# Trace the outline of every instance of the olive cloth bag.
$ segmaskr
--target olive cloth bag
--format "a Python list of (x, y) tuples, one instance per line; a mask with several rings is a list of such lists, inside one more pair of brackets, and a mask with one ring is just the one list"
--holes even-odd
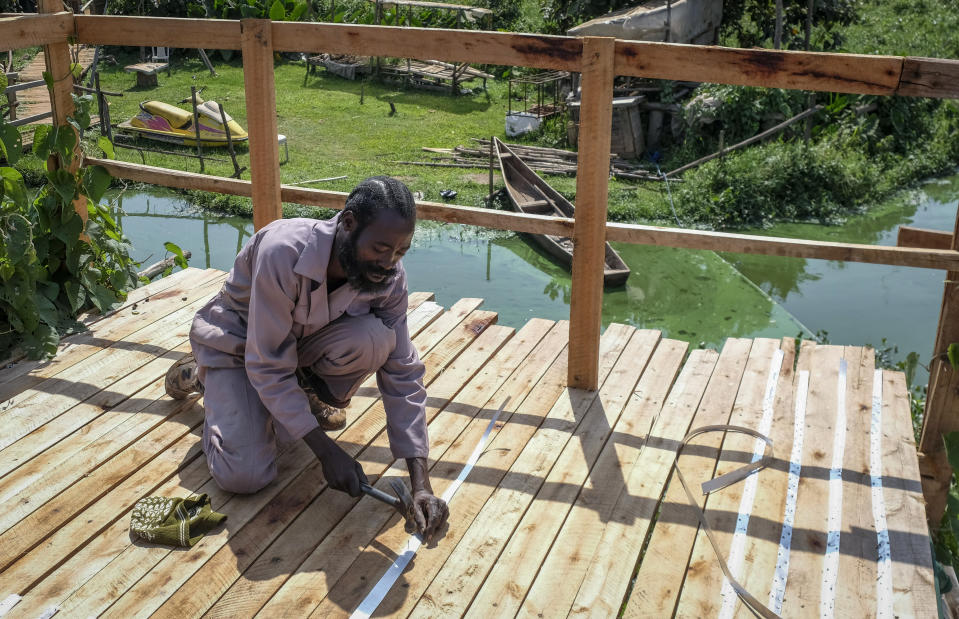
[(184, 498), (174, 498), (157, 496), (145, 497), (136, 502), (131, 513), (130, 531), (133, 536), (152, 543), (183, 547), (192, 547), (209, 531), (224, 521), (227, 515), (213, 511), (206, 494)]

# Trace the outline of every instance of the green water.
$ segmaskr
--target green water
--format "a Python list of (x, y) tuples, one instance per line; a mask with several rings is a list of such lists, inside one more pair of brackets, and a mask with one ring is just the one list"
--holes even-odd
[[(633, 271), (625, 287), (603, 294), (603, 324), (622, 322), (639, 327), (661, 329), (667, 336), (717, 348), (728, 337), (782, 337), (826, 331), (832, 343), (879, 344), (883, 337), (899, 348), (897, 359), (914, 350), (926, 359), (934, 337), (943, 279), (941, 271), (837, 262), (729, 254), (618, 244), (616, 248)], [(404, 260), (412, 290), (434, 291), (437, 302), (447, 307), (464, 296), (485, 298), (484, 307), (499, 312), (499, 323), (519, 328), (530, 318), (568, 319), (571, 276), (516, 235), (462, 226), (422, 222), (418, 227), (413, 247)], [(164, 258), (163, 241), (172, 241), (194, 253), (190, 265), (230, 270), (235, 254), (252, 232), (252, 221), (240, 218), (220, 218), (197, 212), (181, 197), (163, 189), (127, 191), (117, 199), (125, 232), (135, 246), (135, 257), (148, 263)], [(898, 201), (832, 228), (811, 224), (784, 224), (758, 234), (893, 245), (899, 224), (952, 230), (959, 190), (959, 175), (926, 183), (913, 199)]]

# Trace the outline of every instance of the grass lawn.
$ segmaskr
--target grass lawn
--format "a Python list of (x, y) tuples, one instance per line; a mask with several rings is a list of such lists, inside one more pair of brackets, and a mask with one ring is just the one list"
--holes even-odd
[[(446, 148), (470, 144), (470, 139), (495, 135), (504, 139), (507, 88), (505, 80), (488, 81), (488, 91), (482, 90), (480, 81), (465, 84), (474, 88), (473, 94), (460, 96), (388, 85), (376, 80), (350, 81), (320, 71), (304, 85), (304, 63), (278, 59), (275, 63), (278, 132), (288, 137), (290, 161), (280, 166), (284, 184), (345, 175), (345, 179), (306, 186), (347, 192), (367, 175), (388, 174), (400, 178), (427, 200), (443, 201), (438, 192), (448, 188), (459, 192), (453, 203), (481, 207), (488, 192), (488, 171), (482, 168), (472, 169), (399, 165), (395, 161), (427, 161), (433, 155), (422, 151), (422, 146)], [(134, 76), (121, 68), (133, 58), (118, 57), (118, 65), (101, 65), (101, 88), (125, 94), (111, 99), (111, 118), (116, 124), (137, 114), (139, 102), (151, 99), (174, 103), (190, 96), (190, 86), (204, 87), (202, 97), (219, 102), (245, 128), (246, 116), (242, 68), (237, 58), (227, 63), (213, 56), (218, 76), (213, 78), (197, 58), (174, 55), (172, 76), (160, 74), (158, 88), (136, 88)], [(655, 183), (645, 185), (610, 181), (610, 219), (623, 221), (654, 220), (664, 218), (669, 208), (664, 188)], [(195, 159), (146, 152), (146, 164), (199, 172), (199, 162)], [(248, 199), (196, 196), (207, 206), (238, 212), (249, 212)], [(568, 197), (575, 199), (575, 177), (550, 176), (546, 180)], [(231, 163), (206, 162), (206, 173), (227, 176), (233, 172)], [(119, 159), (140, 162), (140, 155), (131, 149), (116, 149)], [(142, 145), (189, 152), (193, 149), (140, 140)], [(248, 166), (249, 158), (245, 145), (237, 149), (241, 165)], [(216, 156), (227, 157), (225, 149), (206, 149)], [(302, 212), (287, 205), (287, 214)], [(396, 106), (396, 114), (391, 115), (390, 101)], [(503, 187), (496, 174), (496, 188)]]

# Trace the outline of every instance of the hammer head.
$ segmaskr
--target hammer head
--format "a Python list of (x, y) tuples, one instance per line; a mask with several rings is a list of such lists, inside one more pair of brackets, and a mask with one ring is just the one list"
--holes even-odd
[(389, 478), (389, 485), (400, 501), (400, 505), (396, 506), (398, 510), (406, 520), (407, 529), (409, 530), (415, 527), (413, 512), (414, 507), (412, 495), (403, 482), (397, 478)]

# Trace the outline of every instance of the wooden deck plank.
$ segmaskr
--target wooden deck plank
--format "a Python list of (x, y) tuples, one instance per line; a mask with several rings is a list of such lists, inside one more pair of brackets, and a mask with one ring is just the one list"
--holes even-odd
[[(266, 602), (317, 546), (327, 531), (333, 527), (354, 504), (345, 500), (341, 493), (335, 493), (332, 501), (314, 501), (293, 523), (288, 530), (261, 555), (226, 592), (207, 613), (207, 617), (252, 617)], [(444, 410), (449, 413), (433, 420), (430, 427), (431, 441), (438, 443), (457, 433), (452, 427), (454, 421), (464, 424), (486, 404), (487, 394), (496, 392), (534, 350), (542, 347), (540, 343), (554, 325), (551, 321), (535, 319), (526, 324), (491, 361), (486, 364), (479, 372)], [(560, 351), (556, 348), (553, 357)], [(431, 401), (434, 394), (431, 389)]]
[[(527, 359), (496, 390), (480, 388), (481, 382), (463, 391), (454, 415), (441, 415), (434, 423), (441, 422), (440, 431), (433, 433), (429, 463), (434, 491), (440, 492), (438, 476), (444, 471), (436, 469), (439, 459), (455, 444), (462, 444), (461, 436), (477, 424), (477, 419), (484, 416), (488, 420), (496, 406), (496, 402), (508, 397), (519, 405), (530, 393), (548, 370), (564, 363), (557, 360), (563, 358), (568, 335), (568, 323), (560, 322), (555, 325)], [(355, 556), (362, 548), (362, 540), (370, 540), (391, 517), (390, 511), (380, 511), (376, 520), (372, 517), (375, 512), (367, 505), (370, 512), (359, 520), (344, 518), (339, 530), (359, 528), (352, 536), (333, 534), (327, 536), (277, 591), (257, 614), (268, 617), (290, 612), (293, 616), (305, 616), (322, 601), (328, 589), (349, 566)], [(392, 473), (401, 474), (400, 467), (394, 467)]]
[[(722, 607), (721, 593), (724, 577), (715, 556), (716, 552), (701, 530), (697, 537), (676, 611), (677, 616), (692, 617), (718, 616)], [(759, 431), (763, 414), (763, 401), (774, 355), (779, 348), (778, 340), (758, 339), (753, 343), (729, 424), (743, 426)], [(705, 512), (724, 559), (728, 562), (737, 522), (745, 482), (739, 482), (709, 495), (705, 503)], [(756, 439), (740, 433), (726, 433), (715, 476), (726, 474), (752, 459)], [(731, 564), (730, 568), (736, 576), (742, 571), (740, 567)], [(688, 480), (694, 484), (706, 480)]]
[[(127, 591), (104, 612), (103, 616), (118, 617), (148, 616), (192, 576), (195, 571), (229, 541), (299, 473), (308, 467), (312, 475), (311, 484), (315, 487), (319, 485), (318, 478), (322, 478), (322, 470), (305, 444), (297, 442), (295, 449), (299, 456), (286, 477), (277, 479), (270, 487), (272, 491), (255, 493), (252, 497), (235, 495), (222, 508), (232, 518), (228, 529), (216, 535), (206, 537), (190, 550), (191, 562), (184, 562), (175, 554), (168, 556)], [(429, 386), (465, 348), (497, 318), (495, 313), (477, 310), (466, 315), (424, 358), (424, 363), (428, 363), (430, 369), (423, 382)], [(337, 443), (353, 456), (385, 427), (385, 415), (380, 401), (348, 427), (363, 438), (354, 438), (345, 432), (340, 435)], [(84, 607), (82, 613), (97, 614), (104, 610)]]
[[(76, 404), (96, 395), (138, 368), (150, 362), (159, 354), (165, 354), (187, 337), (193, 316), (215, 290), (205, 286), (194, 293), (196, 300), (141, 329), (121, 344), (96, 352), (80, 364), (43, 382), (7, 402), (14, 402), (14, 407), (0, 414), (0, 448), (6, 447), (69, 410)], [(107, 409), (125, 399), (125, 394), (109, 392), (110, 397)]]
[[(611, 517), (604, 530), (571, 606), (569, 616), (615, 617), (622, 606), (650, 526), (656, 513), (674, 461), (677, 448), (688, 430), (718, 359), (719, 354), (711, 350), (696, 350), (691, 352), (650, 433), (619, 497)], [(608, 552), (612, 547), (617, 549), (616, 553)]]
[[(778, 346), (784, 353), (774, 400), (772, 424), (768, 436), (774, 441), (774, 459), (757, 474), (755, 496), (743, 553), (745, 559), (738, 577), (739, 582), (763, 604), (767, 604), (769, 594), (777, 562), (788, 489), (790, 456), (792, 452), (794, 436), (796, 374), (794, 370), (797, 352), (794, 338), (783, 338)], [(731, 604), (738, 616), (752, 615), (737, 597)]]
[[(211, 269), (206, 271), (193, 268), (189, 268), (130, 291), (126, 300), (118, 307), (103, 314), (97, 313), (88, 313), (77, 318), (78, 322), (87, 326), (89, 330), (62, 337), (58, 346), (57, 356), (49, 360), (29, 360), (21, 353), (17, 353), (0, 363), (0, 403), (29, 387), (31, 379), (26, 379), (25, 376), (32, 373), (44, 375), (49, 373), (45, 371), (48, 366), (64, 362), (61, 358), (69, 349), (102, 328), (113, 328), (113, 325), (106, 324), (98, 326), (94, 324), (105, 318), (112, 317), (148, 297), (176, 285), (182, 280), (201, 277), (200, 273), (206, 273), (208, 277), (220, 272)], [(26, 386), (21, 386), (15, 383), (26, 380)]]
[[(89, 607), (90, 602), (98, 601), (105, 608), (149, 568), (169, 552), (167, 548), (153, 548), (150, 553), (157, 556), (152, 563), (142, 554), (134, 550), (133, 568), (124, 567), (97, 574), (94, 565), (105, 566), (105, 558), (113, 558), (108, 550), (92, 551), (98, 562), (84, 561), (84, 571), (92, 576), (97, 575), (92, 586), (83, 586), (76, 598), (83, 598)], [(211, 500), (218, 510), (231, 495), (219, 490), (210, 480), (205, 461), (200, 459), (203, 470), (207, 472), (205, 479), (196, 483), (194, 487), (204, 486), (196, 492), (208, 492), (211, 496)], [(115, 548), (116, 544), (100, 536), (90, 546), (96, 548), (103, 546), (107, 548)], [(428, 351), (435, 342), (435, 335), (431, 338), (420, 339), (415, 342), (423, 349)], [(72, 587), (71, 592), (85, 582), (73, 574), (68, 579)], [(121, 547), (122, 551), (130, 552), (129, 536), (124, 531), (123, 538), (127, 544)], [(169, 399), (158, 400), (151, 408), (155, 409), (171, 403)], [(114, 568), (124, 564), (122, 552)], [(432, 360), (427, 357), (425, 361), (429, 369)], [(182, 408), (184, 404), (172, 402), (175, 406)], [(76, 606), (81, 606), (74, 598), (71, 602)], [(116, 576), (112, 581), (109, 577), (110, 572)], [(89, 554), (89, 547), (84, 549), (84, 554)], [(55, 591), (64, 588), (62, 584)], [(165, 362), (162, 358), (156, 362)], [(464, 308), (472, 305), (471, 301)]]
[[(541, 565), (580, 491), (587, 480), (610, 435), (608, 421), (599, 418), (598, 425), (594, 424), (576, 440), (568, 442), (486, 579), (474, 598), (466, 615), (484, 617), (490, 614), (500, 616), (513, 616), (519, 608)], [(663, 346), (661, 341), (639, 381), (640, 386), (633, 393), (612, 429), (613, 434), (627, 432), (630, 421), (645, 400), (643, 394), (648, 394), (656, 382), (658, 360), (670, 356), (659, 349)]]
[[(89, 506), (100, 503), (99, 499), (109, 493), (108, 500), (101, 502), (123, 505), (115, 488), (159, 453), (180, 442), (182, 438), (202, 422), (202, 408), (193, 404), (157, 428), (108, 461), (63, 492), (8, 528), (0, 537), (0, 569), (6, 570), (0, 578), (0, 586), (6, 582), (6, 578), (17, 570), (10, 568), (11, 564), (51, 535), (57, 535), (65, 529), (64, 525)], [(18, 587), (0, 587), (6, 589), (17, 590), (30, 583), (20, 582)], [(70, 543), (80, 543), (84, 540), (73, 538)], [(94, 533), (100, 522), (93, 523)], [(40, 549), (49, 551), (49, 544)]]
[[(130, 511), (129, 507), (117, 520), (28, 591), (22, 591), (23, 598), (8, 617), (14, 618), (34, 619), (52, 606), (60, 606), (63, 616), (76, 616), (74, 603), (99, 596), (109, 599), (115, 598), (118, 593), (100, 583), (95, 587), (88, 588), (85, 584), (112, 561), (118, 560), (131, 545), (129, 534)], [(197, 456), (162, 485), (156, 488), (155, 493), (160, 496), (185, 497), (198, 492), (207, 492), (215, 509), (223, 504), (228, 493), (219, 489), (211, 479), (205, 459)], [(169, 552), (169, 548), (157, 545), (138, 543), (138, 561), (152, 565)]]
[(910, 616), (928, 618), (938, 617), (938, 611), (931, 555), (925, 522), (925, 506), (920, 482), (918, 463), (914, 455), (916, 446), (910, 411), (908, 390), (903, 372), (882, 371), (882, 491), (886, 508), (891, 556), (891, 573), (893, 592), (893, 615), (901, 617)]
[(826, 547), (826, 530), (829, 492), (828, 483), (833, 447), (834, 426), (836, 417), (838, 371), (843, 348), (835, 346), (817, 346), (812, 350), (810, 370), (810, 385), (807, 398), (806, 425), (803, 445), (802, 470), (800, 479), (784, 604), (794, 616), (806, 617), (819, 616), (819, 603), (822, 580), (823, 558)]
[[(199, 616), (209, 609), (236, 580), (311, 502), (325, 505), (325, 484), (319, 462), (314, 462), (296, 481), (280, 493), (225, 546), (217, 551), (200, 569), (156, 610), (153, 616), (178, 618)], [(429, 387), (430, 405), (427, 416), (429, 422), (440, 412), (440, 402), (449, 402), (501, 348), (514, 333), (510, 328), (494, 326), (488, 328)], [(330, 529), (338, 520), (330, 509), (325, 514), (312, 520), (312, 526), (307, 539), (299, 539), (300, 545), (308, 545), (311, 538), (317, 540), (322, 537), (322, 527), (317, 526), (317, 521), (324, 521)], [(390, 460), (378, 453), (381, 460), (387, 460), (380, 467), (364, 465), (364, 471), (374, 482), (390, 464)], [(380, 451), (376, 441), (364, 451)]]
[(177, 310), (187, 303), (192, 295), (188, 295), (188, 301), (183, 301), (181, 293), (192, 289), (205, 290), (211, 282), (222, 280), (223, 274), (192, 269), (178, 278), (174, 284), (157, 289), (150, 288), (150, 294), (141, 293), (135, 296), (140, 300), (126, 303), (112, 313), (109, 320), (100, 319), (90, 324), (88, 330), (64, 339), (61, 343), (56, 356), (49, 361), (21, 361), (0, 374), (0, 409), (22, 402), (25, 398), (19, 398), (14, 402), (6, 402), (13, 398), (85, 360), (113, 343), (127, 338), (150, 323)]
[(870, 432), (875, 358), (872, 349), (860, 347), (846, 346), (843, 353), (848, 365), (846, 408), (847, 434), (842, 476), (843, 483), (842, 522), (839, 554), (839, 581), (843, 585), (837, 588), (835, 607), (837, 616), (867, 616), (875, 613), (877, 601), (877, 534), (872, 509), (872, 496), (869, 469)]
[[(388, 614), (401, 609), (402, 602), (408, 597), (417, 598), (444, 561), (518, 456), (522, 448), (545, 420), (565, 388), (568, 354), (561, 354), (525, 398), (508, 404), (491, 432), (483, 455), (452, 501), (449, 525), (442, 537), (443, 545), (437, 542), (421, 551), (415, 562), (417, 569), (406, 576), (401, 586), (392, 588), (380, 605), (378, 613)], [(377, 535), (359, 538), (359, 544), (369, 543), (355, 555), (348, 569), (338, 578), (331, 578), (325, 597), (311, 615), (320, 617), (349, 612), (356, 608), (392, 563), (394, 553), (402, 549), (409, 536), (399, 518), (391, 518), (386, 528)], [(470, 456), (489, 422), (489, 413), (484, 413), (471, 421), (468, 427), (441, 457), (434, 468), (433, 485), (438, 494), (444, 492)], [(628, 338), (618, 338), (618, 349), (600, 371), (606, 374)]]
[[(673, 476), (662, 503), (661, 512), (638, 572), (636, 582), (624, 612), (624, 617), (631, 619), (642, 617), (671, 615), (676, 604), (699, 526), (699, 519), (689, 510), (685, 491)], [(724, 424), (729, 422), (753, 340), (731, 338), (726, 341), (695, 416), (693, 427)], [(679, 460), (679, 466), (689, 480), (706, 480), (713, 476), (724, 435), (711, 432), (696, 439), (695, 447), (686, 450)], [(698, 494), (699, 508), (703, 507), (706, 497)]]
[[(177, 431), (183, 426), (195, 421), (196, 425), (141, 467), (121, 482), (110, 490), (109, 500), (91, 501), (79, 512), (74, 511), (70, 519), (58, 518), (51, 502), (44, 506), (43, 519), (33, 517), (41, 512), (34, 512), (24, 526), (14, 527), (11, 531), (23, 532), (28, 539), (24, 542), (12, 535), (9, 544), (4, 543), (2, 552), (5, 557), (21, 554), (24, 547), (32, 548), (0, 574), (0, 591), (28, 591), (36, 582), (71, 556), (74, 552), (124, 513), (120, 506), (131, 506), (138, 499), (164, 484), (180, 469), (201, 453), (199, 423), (202, 418), (202, 409), (196, 404), (190, 409), (184, 412), (179, 423), (172, 424)], [(76, 507), (65, 500), (60, 502), (67, 510)], [(54, 519), (62, 522), (53, 529), (48, 528)], [(48, 533), (30, 531), (30, 525)], [(64, 499), (73, 499), (75, 491)]]
[(554, 408), (563, 407), (559, 415), (549, 414), (559, 422), (541, 427), (530, 441), (435, 577), (418, 600), (407, 597), (405, 608), (416, 602), (410, 614), (414, 617), (456, 616), (464, 612), (545, 481), (569, 440), (587, 441), (592, 434), (601, 442), (605, 441), (629, 398), (660, 337), (659, 331), (641, 330), (634, 333), (597, 395), (570, 388), (561, 396)]
[(606, 523), (611, 521), (617, 501), (627, 481), (626, 477), (638, 460), (653, 425), (681, 368), (689, 344), (664, 338), (657, 347), (648, 372), (644, 372), (637, 385), (636, 390), (614, 431), (597, 458), (536, 576), (516, 616), (554, 616), (567, 613), (599, 543)]
[[(154, 381), (116, 407), (104, 413), (84, 427), (43, 452), (0, 480), (0, 499), (7, 509), (0, 516), (0, 531), (4, 530), (64, 490), (76, 481), (138, 440), (187, 406), (185, 402), (168, 399), (157, 402), (165, 394), (163, 375), (154, 373)], [(164, 358), (151, 363), (154, 368), (168, 365)], [(184, 343), (179, 349), (189, 349), (189, 343)]]

